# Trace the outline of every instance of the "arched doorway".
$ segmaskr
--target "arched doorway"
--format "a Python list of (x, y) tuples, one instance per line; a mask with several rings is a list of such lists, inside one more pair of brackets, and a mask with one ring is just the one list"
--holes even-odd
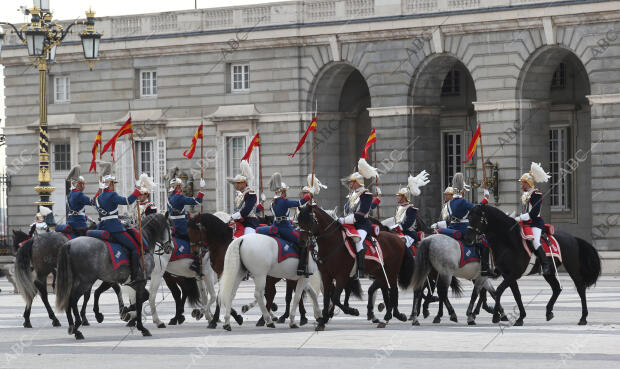
[(324, 67), (317, 77), (307, 107), (309, 111), (315, 111), (315, 103), (318, 108), (316, 175), (322, 181), (329, 186), (329, 190), (321, 193), (321, 205), (327, 207), (342, 205), (347, 192), (346, 186), (341, 185), (341, 179), (353, 172), (362, 151), (363, 145), (371, 130), (371, 124), (367, 109), (370, 105), (370, 95), (367, 83), (361, 73), (349, 64), (343, 63), (333, 63)]
[(520, 109), (519, 124), (520, 130), (519, 139), (520, 163), (521, 172), (527, 171), (532, 161), (541, 162), (543, 166), (552, 176), (549, 183), (539, 186), (545, 195), (543, 206), (543, 216), (546, 221), (587, 240), (591, 239), (592, 226), (591, 187), (591, 136), (590, 107), (586, 96), (590, 94), (590, 83), (584, 65), (571, 50), (555, 46), (540, 49), (533, 54), (521, 73), (518, 97), (527, 108)]
[[(477, 125), (473, 103), (476, 99), (476, 91), (471, 75), (463, 63), (453, 56), (442, 54), (427, 58), (420, 66), (413, 79), (410, 96), (410, 103), (413, 107), (410, 123), (412, 144), (409, 167), (411, 173), (415, 174), (424, 169), (429, 172), (431, 183), (422, 189), (422, 194), (419, 199), (413, 201), (419, 208), (424, 219), (436, 221), (440, 213), (444, 188), (451, 184), (452, 176), (457, 172), (464, 172), (464, 159), (468, 143)], [(476, 181), (475, 174), (469, 181)]]

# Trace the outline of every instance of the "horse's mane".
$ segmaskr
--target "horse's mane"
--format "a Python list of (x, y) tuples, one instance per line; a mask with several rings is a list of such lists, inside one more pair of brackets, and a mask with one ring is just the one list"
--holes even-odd
[[(207, 213), (201, 213), (200, 216), (200, 222), (207, 230), (207, 234), (215, 239), (225, 240), (232, 239), (232, 229), (223, 221), (217, 216), (213, 214)], [(196, 222), (195, 218), (191, 218), (188, 222), (188, 227), (191, 227), (193, 229), (198, 230), (199, 228)]]
[(13, 252), (15, 252), (16, 253), (19, 248), (19, 244), (29, 238), (28, 234), (20, 230), (14, 230), (13, 233)]
[[(501, 209), (488, 205), (477, 205), (473, 207), (482, 210), (483, 208), (486, 213), (486, 217), (490, 227), (494, 229), (497, 234), (512, 240), (520, 240), (520, 229), (515, 219), (505, 214)], [(508, 242), (509, 245), (515, 245), (516, 247), (520, 247), (519, 242)]]

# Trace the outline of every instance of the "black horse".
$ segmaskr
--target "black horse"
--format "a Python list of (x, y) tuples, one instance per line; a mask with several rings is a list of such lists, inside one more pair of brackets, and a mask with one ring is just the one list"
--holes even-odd
[[(477, 205), (469, 211), (469, 227), (464, 239), (468, 243), (474, 242), (476, 237), (482, 234), (486, 235), (493, 253), (496, 267), (504, 279), (497, 289), (496, 303), (493, 318), (494, 323), (499, 322), (498, 308), (501, 296), (506, 288), (510, 287), (520, 312), (519, 318), (515, 321), (515, 325), (521, 326), (526, 315), (517, 281), (525, 272), (530, 259), (522, 244), (519, 225), (513, 218), (508, 216), (502, 210), (486, 205)], [(591, 244), (584, 240), (561, 231), (557, 231), (554, 235), (559, 244), (564, 267), (574, 282), (582, 303), (582, 315), (578, 325), (586, 325), (588, 313), (585, 290), (595, 284), (601, 273), (601, 262), (597, 251)], [(553, 318), (553, 307), (561, 291), (556, 275), (543, 276), (554, 291), (546, 307), (546, 316), (547, 322)], [(530, 274), (536, 273), (540, 268), (538, 260)]]

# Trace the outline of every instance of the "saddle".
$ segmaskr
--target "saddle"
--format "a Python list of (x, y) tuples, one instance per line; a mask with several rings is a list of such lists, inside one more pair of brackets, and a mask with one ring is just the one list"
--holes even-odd
[[(557, 241), (554, 236), (555, 230), (553, 225), (549, 224), (545, 224), (544, 229), (541, 235), (541, 243), (547, 257), (555, 257), (561, 264), (562, 260), (561, 252)], [(533, 248), (532, 241), (534, 237), (530, 225), (520, 222), (520, 231), (523, 247), (531, 258)]]

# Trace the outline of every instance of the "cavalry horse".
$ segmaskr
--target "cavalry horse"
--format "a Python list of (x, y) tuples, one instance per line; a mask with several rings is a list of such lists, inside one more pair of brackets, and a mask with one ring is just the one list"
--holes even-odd
[[(325, 211), (315, 205), (307, 205), (299, 212), (298, 223), (301, 229), (300, 243), (305, 239), (314, 238), (318, 246), (317, 261), (323, 282), (324, 294), (324, 301), (323, 314), (315, 330), (323, 331), (329, 318), (330, 302), (344, 310), (340, 302), (340, 295), (355, 271), (355, 260), (346, 249), (344, 232), (344, 227), (335, 219)], [(403, 289), (409, 287), (413, 270), (413, 257), (398, 236), (389, 232), (379, 232), (378, 239), (383, 256), (384, 268), (376, 261), (368, 260), (365, 264), (366, 273), (372, 274), (378, 282), (381, 288), (388, 292), (384, 295), (386, 307), (385, 322), (380, 322), (377, 327), (383, 328), (392, 317), (392, 312), (397, 311), (398, 303), (398, 284)], [(336, 281), (335, 287), (332, 281)]]
[[(103, 240), (90, 237), (78, 237), (62, 245), (58, 253), (56, 306), (57, 310), (66, 312), (69, 326), (68, 333), (74, 335), (76, 339), (84, 339), (83, 335), (78, 329), (82, 323), (77, 310), (77, 301), (81, 295), (90, 290), (94, 282), (98, 279), (108, 283), (124, 283), (129, 279), (130, 271), (129, 265), (123, 264), (114, 269), (108, 247)], [(153, 268), (153, 251), (171, 242), (170, 233), (166, 230), (168, 225), (166, 217), (161, 214), (151, 214), (142, 218), (142, 238), (150, 247), (144, 252), (144, 271), (148, 278)], [(150, 332), (142, 325), (142, 305), (148, 298), (148, 293), (145, 288), (146, 280), (133, 286), (136, 291), (136, 328), (145, 336), (151, 336)]]
[[(520, 314), (514, 325), (521, 326), (526, 315), (517, 281), (527, 270), (530, 258), (524, 247), (519, 225), (516, 220), (509, 216), (499, 209), (488, 205), (477, 205), (469, 211), (469, 227), (465, 236), (465, 242), (473, 242), (478, 236), (485, 235), (493, 252), (496, 269), (500, 271), (504, 279), (497, 289), (497, 294), (493, 318), (494, 323), (499, 322), (499, 313), (500, 299), (505, 289), (510, 287), (519, 309)], [(578, 324), (583, 325), (587, 324), (588, 311), (585, 290), (596, 283), (601, 273), (601, 261), (597, 251), (591, 244), (584, 240), (561, 231), (556, 231), (553, 236), (558, 242), (561, 253), (562, 263), (574, 283), (581, 300), (582, 314)], [(547, 322), (553, 318), (553, 307), (561, 291), (561, 288), (556, 275), (543, 276), (552, 288), (552, 295), (546, 307), (546, 316)], [(531, 270), (530, 274), (540, 271), (539, 260)]]

